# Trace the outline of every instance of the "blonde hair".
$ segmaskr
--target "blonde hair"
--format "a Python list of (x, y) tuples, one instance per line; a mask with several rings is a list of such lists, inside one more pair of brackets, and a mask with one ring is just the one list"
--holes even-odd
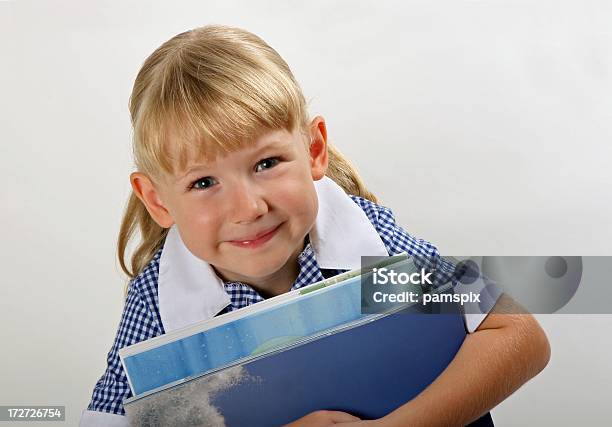
[[(177, 165), (182, 171), (191, 157), (211, 159), (220, 154), (235, 151), (268, 129), (285, 129), (292, 132), (297, 126), (304, 133), (307, 129), (309, 119), (303, 94), (289, 67), (276, 51), (255, 35), (242, 29), (225, 26), (211, 25), (180, 33), (164, 43), (146, 59), (136, 78), (129, 103), (133, 132), (133, 153), (137, 169), (156, 181), (174, 172)], [(118, 238), (117, 253), (122, 270), (132, 279), (139, 274), (163, 244), (168, 230), (161, 227), (152, 219), (142, 202), (132, 191), (125, 209)], [(335, 147), (328, 143), (329, 164), (326, 174), (347, 192), (377, 202), (376, 197), (367, 190), (354, 167)], [(131, 269), (127, 267), (125, 260), (127, 246), (138, 229), (141, 238), (131, 257)]]

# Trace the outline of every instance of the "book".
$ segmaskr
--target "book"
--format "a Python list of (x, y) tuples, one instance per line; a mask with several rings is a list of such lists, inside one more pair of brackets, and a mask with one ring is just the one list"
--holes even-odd
[(135, 426), (156, 425), (248, 426), (281, 426), (314, 411), (324, 409), (345, 411), (364, 419), (376, 419), (387, 414), (416, 396), (439, 375), (452, 360), (462, 343), (466, 334), (462, 317), (460, 312), (431, 315), (398, 312), (350, 325), (312, 339), (284, 347), (184, 381), (127, 399), (124, 405), (128, 417)]
[[(422, 314), (433, 310), (416, 303), (404, 304), (381, 313), (362, 314), (361, 281), (371, 267), (355, 270), (173, 332), (120, 350), (120, 355), (134, 395), (123, 402), (127, 417), (133, 426), (280, 426), (320, 409), (345, 411), (366, 420), (380, 418), (413, 398), (434, 381), (452, 360), (467, 335), (462, 312), (457, 304), (442, 303), (433, 311), (439, 314)], [(397, 271), (414, 272), (417, 268), (407, 254), (385, 259), (374, 266), (387, 266)], [(472, 426), (493, 426), (489, 413)], [(440, 293), (453, 293), (451, 284), (430, 291)]]

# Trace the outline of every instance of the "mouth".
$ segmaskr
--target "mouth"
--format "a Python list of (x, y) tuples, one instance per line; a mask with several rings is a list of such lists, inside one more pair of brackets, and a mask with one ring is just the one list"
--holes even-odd
[(239, 247), (250, 248), (258, 247), (264, 244), (268, 241), (275, 235), (282, 224), (282, 223), (272, 228), (267, 230), (265, 230), (252, 237), (242, 240), (232, 240), (228, 242), (232, 244)]

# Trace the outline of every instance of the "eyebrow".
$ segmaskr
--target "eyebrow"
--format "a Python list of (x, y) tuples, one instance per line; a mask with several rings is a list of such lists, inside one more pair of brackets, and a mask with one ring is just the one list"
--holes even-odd
[[(273, 139), (256, 150), (253, 154), (255, 156), (267, 150), (276, 149), (283, 149), (289, 146), (294, 142), (290, 141), (281, 141)], [(184, 174), (177, 179), (177, 183), (181, 181), (194, 172), (200, 170), (204, 170), (211, 167), (212, 163), (206, 163), (206, 162), (191, 166)]]
[(184, 174), (179, 177), (178, 177), (176, 181), (179, 182), (183, 180), (188, 176), (194, 172), (200, 170), (208, 168), (209, 163), (205, 163), (201, 164), (195, 165), (189, 168)]

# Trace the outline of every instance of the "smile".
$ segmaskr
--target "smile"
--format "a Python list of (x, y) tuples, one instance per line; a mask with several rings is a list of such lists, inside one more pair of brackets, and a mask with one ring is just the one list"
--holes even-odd
[(228, 241), (233, 245), (244, 248), (255, 248), (261, 246), (271, 239), (277, 232), (282, 224), (280, 224), (271, 230), (266, 232), (255, 239), (251, 240), (237, 241)]

